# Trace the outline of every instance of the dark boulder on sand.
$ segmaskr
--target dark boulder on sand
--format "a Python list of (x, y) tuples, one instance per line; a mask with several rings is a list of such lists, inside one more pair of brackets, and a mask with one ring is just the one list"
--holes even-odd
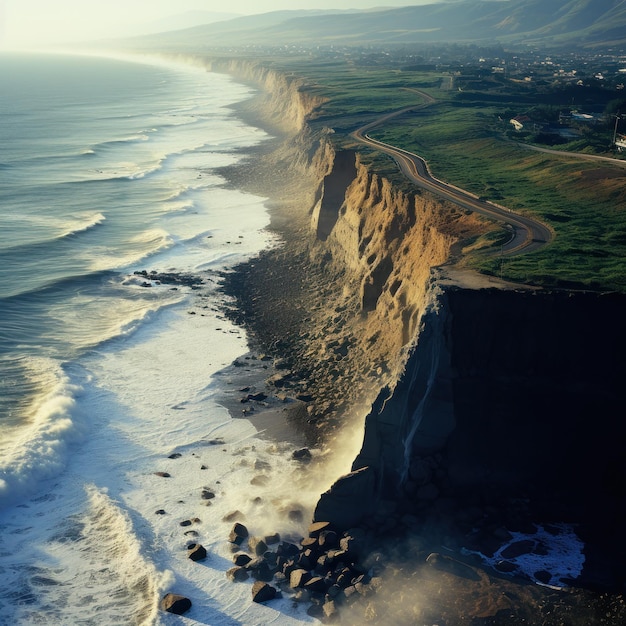
[(248, 529), (243, 524), (239, 523), (235, 523), (230, 533), (229, 537), (229, 541), (237, 545), (241, 545), (244, 541), (249, 535)]
[(226, 577), (233, 582), (244, 582), (248, 580), (249, 574), (247, 570), (243, 567), (239, 566), (235, 566), (226, 571)]
[(200, 544), (193, 543), (188, 546), (188, 558), (194, 561), (200, 561), (206, 559), (207, 555), (206, 549)]
[(254, 602), (261, 603), (269, 601), (273, 599), (277, 596), (277, 590), (273, 587), (265, 582), (258, 581), (253, 584), (252, 589), (252, 599)]
[(178, 615), (182, 615), (190, 609), (192, 605), (191, 601), (187, 598), (178, 594), (168, 593), (161, 599), (160, 606), (161, 610)]

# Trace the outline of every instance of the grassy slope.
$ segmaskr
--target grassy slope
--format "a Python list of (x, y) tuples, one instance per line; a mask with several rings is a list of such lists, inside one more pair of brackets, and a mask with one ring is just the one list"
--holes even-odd
[[(501, 261), (497, 255), (474, 252), (468, 255), (467, 262), (478, 269), (518, 281), (549, 286), (566, 286), (626, 292), (626, 170), (602, 163), (532, 152), (505, 138), (504, 132), (509, 128), (508, 117), (499, 118), (516, 105), (516, 98), (526, 108), (533, 95), (495, 96), (478, 92), (470, 96), (440, 89), (441, 75), (359, 67), (340, 61), (293, 59), (272, 61), (277, 69), (293, 71), (305, 77), (313, 90), (330, 98), (313, 123), (333, 127), (337, 144), (350, 145), (349, 132), (385, 112), (420, 102), (420, 98), (410, 87), (427, 91), (438, 99), (438, 103), (424, 110), (404, 115), (370, 133), (375, 137), (419, 154), (428, 160), (435, 176), (517, 211), (537, 215), (554, 229), (556, 236), (553, 243), (541, 251)], [(409, 186), (389, 157), (364, 149), (363, 157), (374, 169), (408, 191)]]

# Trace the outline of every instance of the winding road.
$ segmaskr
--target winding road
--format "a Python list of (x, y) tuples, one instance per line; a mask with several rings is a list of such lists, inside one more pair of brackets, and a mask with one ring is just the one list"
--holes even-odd
[(460, 206), (507, 225), (511, 230), (511, 238), (502, 246), (500, 254), (510, 256), (526, 253), (540, 249), (552, 240), (553, 233), (546, 225), (534, 219), (514, 213), (509, 209), (484, 200), (469, 192), (439, 180), (432, 175), (425, 160), (421, 157), (413, 153), (369, 137), (368, 132), (393, 118), (408, 112), (425, 108), (437, 101), (426, 93), (412, 89), (426, 101), (422, 104), (403, 108), (387, 114), (357, 129), (351, 135), (358, 141), (392, 156), (405, 176), (419, 187), (426, 189)]

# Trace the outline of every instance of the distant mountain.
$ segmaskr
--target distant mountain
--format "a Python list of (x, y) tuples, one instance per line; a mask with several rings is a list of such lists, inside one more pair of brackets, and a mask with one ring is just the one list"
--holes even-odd
[(199, 11), (189, 11), (156, 20), (145, 22), (137, 29), (141, 28), (141, 32), (137, 32), (137, 34), (144, 34), (180, 30), (207, 24), (226, 21), (239, 17), (239, 14), (232, 12)]
[(154, 46), (193, 49), (248, 45), (302, 45), (399, 44), (429, 42), (519, 42), (557, 46), (580, 45), (591, 47), (606, 45), (626, 45), (626, 0), (445, 0), (438, 2), (434, 1), (430, 4), (382, 10), (354, 11), (280, 11), (244, 17), (138, 39), (132, 43), (136, 46)]

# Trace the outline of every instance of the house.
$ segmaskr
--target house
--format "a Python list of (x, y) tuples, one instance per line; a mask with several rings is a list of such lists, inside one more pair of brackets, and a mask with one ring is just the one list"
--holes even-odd
[(529, 116), (523, 115), (518, 115), (510, 120), (510, 122), (515, 128), (518, 131), (522, 130), (524, 123), (529, 122), (530, 120)]

